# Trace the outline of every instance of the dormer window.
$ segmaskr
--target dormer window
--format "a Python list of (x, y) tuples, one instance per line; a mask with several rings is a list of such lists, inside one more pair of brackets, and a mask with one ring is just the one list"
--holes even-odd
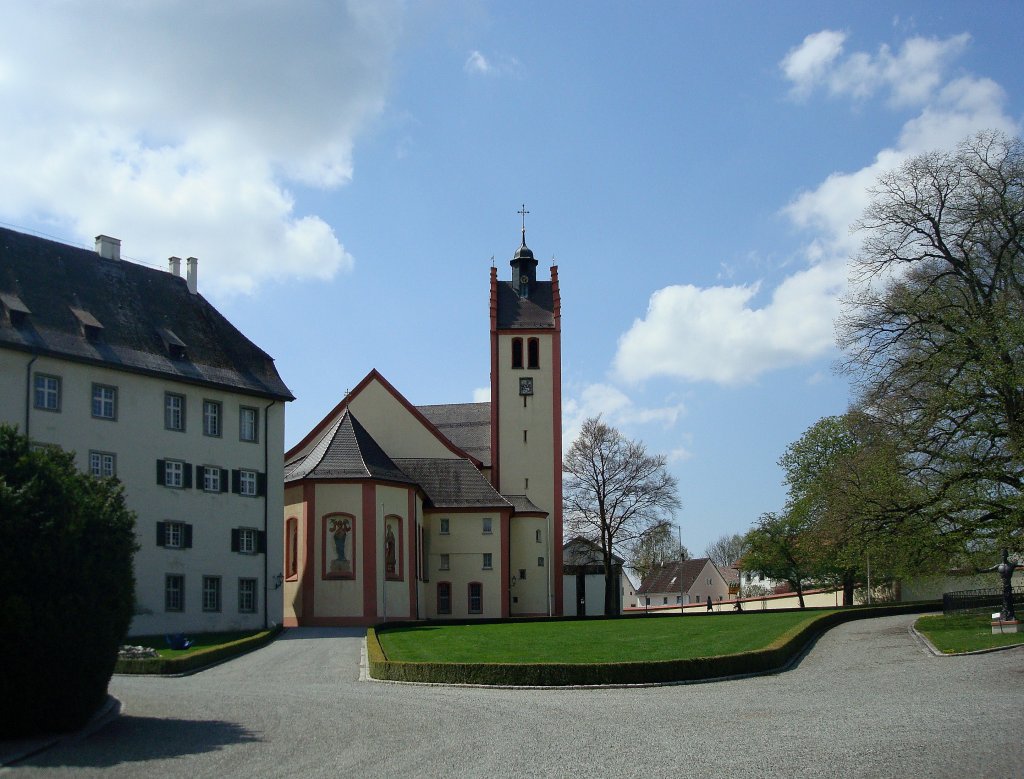
[(172, 360), (181, 360), (186, 358), (187, 354), (187, 349), (186, 345), (174, 332), (167, 328), (157, 328), (160, 335), (168, 355)]
[(31, 312), (19, 297), (12, 293), (0, 293), (0, 305), (2, 308), (4, 318), (11, 326), (18, 327), (22, 325)]
[(71, 307), (71, 311), (79, 322), (81, 334), (88, 340), (94, 342), (99, 340), (103, 330), (103, 325), (89, 312), (84, 309), (80, 308)]

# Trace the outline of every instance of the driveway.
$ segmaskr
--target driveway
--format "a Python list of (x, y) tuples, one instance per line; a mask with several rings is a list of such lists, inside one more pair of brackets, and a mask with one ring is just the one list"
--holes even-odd
[(12, 775), (205, 777), (306, 776), (666, 777), (683, 774), (699, 777), (959, 777), (1024, 775), (1024, 705), (1024, 648), (968, 657), (936, 658), (925, 652), (908, 633), (913, 615), (846, 623), (824, 635), (794, 669), (778, 675), (715, 683), (636, 689), (507, 690), (396, 685), (358, 681), (362, 631), (333, 629), (293, 629), (271, 645), (232, 662), (185, 678), (114, 677), (110, 691), (125, 704), (121, 718), (86, 739), (63, 743), (13, 768)]

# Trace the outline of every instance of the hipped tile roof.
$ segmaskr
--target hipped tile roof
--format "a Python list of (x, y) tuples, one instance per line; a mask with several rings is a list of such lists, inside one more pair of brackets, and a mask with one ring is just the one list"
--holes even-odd
[(695, 558), (681, 562), (676, 561), (661, 564), (645, 577), (637, 591), (641, 594), (652, 593), (688, 591), (709, 561), (709, 558)]
[(519, 296), (510, 282), (502, 281), (497, 283), (497, 328), (502, 329), (525, 329), (554, 328), (554, 300), (552, 283), (540, 281), (531, 286), (530, 296), (526, 299)]

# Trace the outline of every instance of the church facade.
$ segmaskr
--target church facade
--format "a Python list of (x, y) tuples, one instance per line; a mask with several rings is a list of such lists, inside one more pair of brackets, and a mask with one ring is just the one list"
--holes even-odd
[(561, 372), (560, 305), (557, 265), (546, 282), (537, 279), (537, 261), (526, 244), (524, 227), (522, 243), (511, 261), (512, 280), (501, 281), (492, 267), (490, 281), (490, 402), (415, 406), (376, 371), (372, 371), (284, 457), (284, 624), (288, 626), (369, 625), (391, 620), (499, 618), (562, 614)]

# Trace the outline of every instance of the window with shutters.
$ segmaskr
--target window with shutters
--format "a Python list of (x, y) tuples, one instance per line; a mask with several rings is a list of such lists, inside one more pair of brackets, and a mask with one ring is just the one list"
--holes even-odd
[(192, 524), (176, 521), (163, 521), (157, 523), (157, 546), (172, 549), (187, 549), (192, 547)]
[(239, 471), (239, 494), (245, 496), (255, 496), (258, 494), (257, 475), (256, 471), (243, 469)]
[(164, 486), (176, 488), (183, 488), (185, 485), (184, 477), (185, 463), (181, 461), (173, 460), (164, 460)]
[(201, 466), (202, 473), (203, 489), (208, 492), (220, 492), (224, 491), (224, 474), (223, 470), (215, 466)]

